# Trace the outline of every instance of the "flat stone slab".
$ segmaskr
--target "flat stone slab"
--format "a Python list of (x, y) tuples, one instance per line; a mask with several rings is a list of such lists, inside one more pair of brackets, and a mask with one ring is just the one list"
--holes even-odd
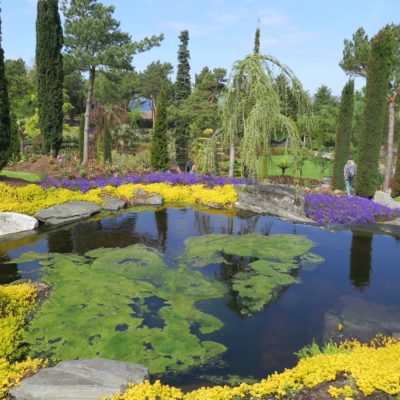
[(281, 185), (270, 185), (258, 184), (256, 185), (239, 185), (237, 190), (238, 200), (235, 204), (236, 208), (250, 211), (258, 213), (264, 213), (277, 216), (286, 219), (308, 223), (313, 223), (315, 222), (306, 217), (305, 210), (305, 197), (303, 192), (294, 188)]
[(103, 209), (107, 211), (117, 211), (120, 209), (125, 207), (126, 203), (124, 200), (113, 197), (107, 197), (103, 199), (104, 206), (103, 204)]
[(153, 205), (157, 206), (163, 204), (163, 197), (156, 193), (147, 193), (146, 191), (139, 189), (135, 189), (133, 194), (135, 195), (129, 200), (130, 204), (134, 206), (139, 205)]
[(141, 383), (148, 378), (148, 372), (147, 368), (141, 365), (99, 358), (82, 360), (64, 361), (54, 367), (42, 369), (35, 375), (24, 380), (21, 385), (11, 390), (10, 394), (17, 400), (99, 400), (104, 396), (110, 397), (117, 392), (122, 393), (127, 389), (128, 383)]
[(65, 224), (89, 217), (94, 214), (100, 212), (103, 208), (95, 202), (79, 201), (69, 201), (60, 205), (56, 205), (40, 211), (34, 215), (38, 220), (47, 224), (54, 225), (60, 225)]
[(38, 220), (30, 216), (13, 212), (0, 212), (0, 236), (4, 235), (15, 234), (21, 232), (29, 231), (37, 229), (38, 224)]

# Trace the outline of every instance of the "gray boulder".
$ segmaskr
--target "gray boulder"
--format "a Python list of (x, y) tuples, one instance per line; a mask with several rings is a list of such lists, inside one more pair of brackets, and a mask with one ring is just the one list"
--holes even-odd
[(258, 213), (265, 213), (277, 216), (286, 219), (304, 222), (314, 222), (307, 218), (305, 212), (305, 197), (303, 191), (290, 187), (278, 185), (259, 185), (241, 185), (237, 187), (238, 200), (235, 204), (235, 208), (252, 211)]
[(38, 227), (38, 221), (34, 218), (30, 216), (13, 212), (0, 212), (0, 236), (5, 235), (34, 230)]
[(373, 201), (379, 204), (387, 206), (394, 209), (400, 209), (400, 202), (394, 200), (389, 194), (382, 191), (376, 191), (374, 195)]
[(103, 199), (104, 205), (103, 204), (103, 209), (107, 211), (117, 211), (120, 209), (125, 207), (126, 203), (124, 200), (113, 197), (107, 197)]
[(163, 204), (163, 198), (159, 195), (156, 193), (149, 193), (143, 190), (139, 189), (135, 189), (134, 192), (134, 196), (129, 200), (130, 204), (134, 206), (141, 205), (153, 205), (157, 206)]
[(37, 374), (22, 381), (21, 385), (11, 390), (10, 394), (17, 400), (99, 400), (104, 396), (109, 397), (117, 392), (121, 393), (126, 390), (128, 383), (141, 383), (148, 378), (148, 371), (146, 367), (129, 363), (98, 358), (82, 360), (64, 361), (53, 367), (40, 370)]
[(40, 211), (34, 215), (40, 221), (48, 224), (55, 225), (60, 225), (65, 224), (89, 217), (94, 214), (100, 212), (103, 208), (94, 202), (80, 201), (69, 201), (60, 205), (56, 205)]

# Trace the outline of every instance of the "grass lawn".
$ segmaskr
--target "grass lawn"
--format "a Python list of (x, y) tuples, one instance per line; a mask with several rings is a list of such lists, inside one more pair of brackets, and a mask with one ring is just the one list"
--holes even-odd
[[(328, 161), (326, 167), (321, 171), (321, 166), (317, 165), (310, 160), (306, 160), (303, 167), (303, 178), (321, 179), (324, 177), (330, 177), (332, 173), (331, 170), (332, 166), (330, 161)], [(278, 155), (274, 155), (276, 156), (272, 156), (272, 164), (269, 170), (269, 175), (281, 175), (281, 169), (277, 166), (282, 159), (291, 156)], [(290, 176), (295, 176), (295, 172), (293, 168), (289, 167), (285, 172), (285, 175)]]
[(32, 173), (16, 171), (1, 170), (3, 171), (0, 171), (0, 175), (3, 176), (11, 178), (16, 178), (21, 179), (32, 182), (38, 182), (42, 179), (40, 175)]

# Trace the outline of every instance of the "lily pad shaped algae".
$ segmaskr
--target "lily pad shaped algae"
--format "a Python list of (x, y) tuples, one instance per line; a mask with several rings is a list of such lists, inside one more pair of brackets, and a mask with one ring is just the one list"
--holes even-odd
[(213, 264), (219, 264), (226, 269), (231, 265), (232, 273), (224, 274), (230, 277), (229, 279), (236, 302), (241, 314), (246, 315), (252, 314), (260, 311), (278, 296), (283, 289), (292, 284), (300, 282), (291, 273), (301, 267), (303, 261), (305, 265), (322, 263), (323, 259), (317, 255), (308, 252), (313, 246), (313, 242), (305, 237), (298, 235), (276, 235), (268, 236), (254, 233), (238, 236), (219, 234), (211, 234), (189, 238), (185, 241), (186, 247), (186, 261), (196, 267), (203, 267)]

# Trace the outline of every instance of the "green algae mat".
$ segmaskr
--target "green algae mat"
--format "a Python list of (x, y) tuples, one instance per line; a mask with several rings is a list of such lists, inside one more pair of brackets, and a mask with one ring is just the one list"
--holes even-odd
[[(259, 234), (236, 236), (211, 234), (187, 239), (185, 255), (178, 260), (182, 263), (174, 267), (168, 267), (162, 255), (157, 250), (138, 244), (124, 248), (96, 249), (82, 255), (51, 253), (46, 254), (26, 253), (12, 263), (37, 261), (41, 264), (42, 280), (52, 287), (49, 297), (42, 303), (31, 322), (25, 340), (29, 343), (32, 355), (43, 356), (53, 359), (68, 359), (101, 357), (144, 364), (154, 373), (163, 373), (167, 371), (183, 371), (209, 362), (222, 354), (227, 349), (223, 344), (207, 339), (207, 335), (222, 329), (223, 323), (212, 315), (201, 311), (195, 304), (200, 301), (234, 296), (242, 314), (248, 315), (260, 311), (279, 294), (279, 290), (299, 281), (291, 273), (303, 265), (320, 263), (321, 259), (309, 252), (314, 243), (302, 236), (292, 235), (280, 235), (266, 236)], [(242, 266), (234, 271), (228, 281), (209, 278), (195, 268), (217, 263), (229, 267), (239, 260)]]
[(278, 235), (266, 236), (256, 233), (239, 236), (234, 236), (222, 234), (211, 234), (189, 238), (185, 241), (186, 247), (186, 261), (197, 267), (204, 267), (211, 264), (220, 264), (225, 267), (231, 265), (233, 272), (229, 273), (231, 288), (241, 314), (248, 315), (260, 311), (273, 300), (277, 297), (281, 290), (292, 284), (300, 281), (290, 274), (303, 265), (317, 264), (323, 262), (320, 257), (312, 253), (308, 253), (313, 246), (313, 242), (303, 236), (295, 235)]

